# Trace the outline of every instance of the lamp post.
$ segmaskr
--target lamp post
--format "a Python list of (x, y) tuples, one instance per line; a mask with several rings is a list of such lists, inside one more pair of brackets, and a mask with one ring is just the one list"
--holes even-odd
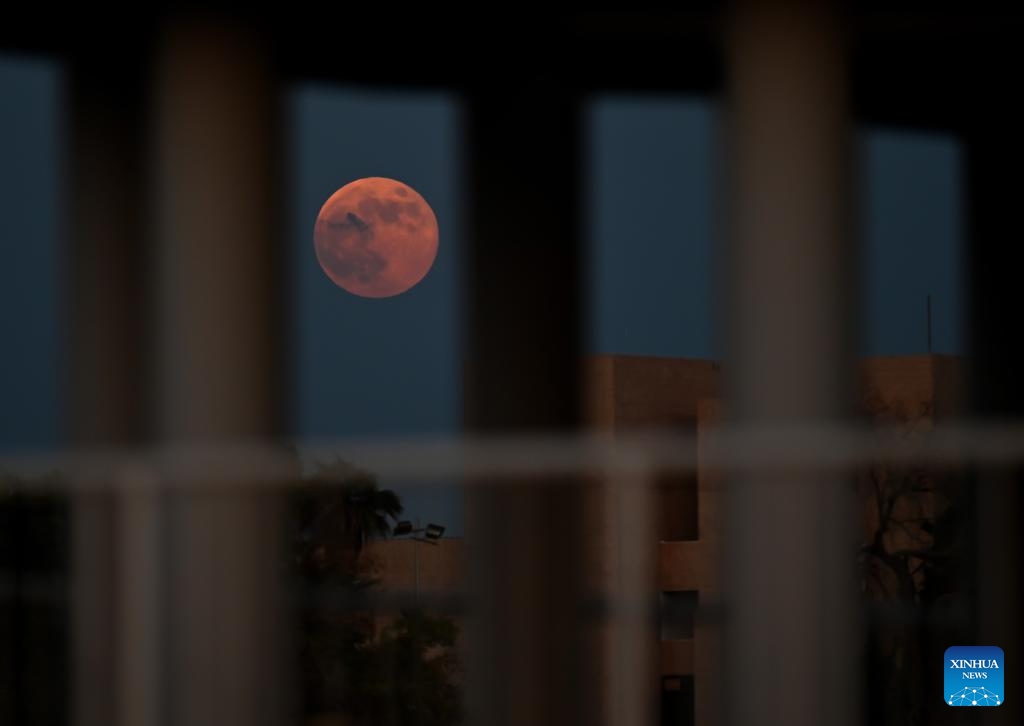
[(399, 521), (393, 529), (393, 536), (408, 538), (414, 541), (415, 600), (417, 607), (419, 606), (420, 584), (420, 573), (418, 547), (419, 543), (423, 542), (436, 546), (443, 535), (445, 527), (441, 525), (430, 523), (424, 528), (416, 527), (409, 521)]

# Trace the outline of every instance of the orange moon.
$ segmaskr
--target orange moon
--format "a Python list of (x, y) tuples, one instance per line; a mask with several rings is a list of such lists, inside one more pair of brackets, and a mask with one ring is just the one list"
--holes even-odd
[(371, 177), (353, 181), (334, 192), (322, 207), (317, 217), (314, 233), (315, 251), (321, 268), (336, 285), (355, 295), (372, 298), (392, 297), (408, 291), (423, 279), (432, 267), (438, 251), (438, 225), (433, 211), (421, 195), (404, 183), (389, 178)]

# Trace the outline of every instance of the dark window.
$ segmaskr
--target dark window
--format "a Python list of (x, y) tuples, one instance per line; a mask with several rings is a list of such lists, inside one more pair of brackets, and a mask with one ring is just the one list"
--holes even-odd
[(674, 640), (689, 639), (693, 637), (694, 615), (698, 600), (698, 593), (694, 591), (662, 591), (660, 601), (660, 626), (661, 640)]
[(694, 679), (692, 675), (671, 675), (662, 677), (662, 685), (660, 703), (660, 726), (691, 726), (695, 723), (694, 710)]

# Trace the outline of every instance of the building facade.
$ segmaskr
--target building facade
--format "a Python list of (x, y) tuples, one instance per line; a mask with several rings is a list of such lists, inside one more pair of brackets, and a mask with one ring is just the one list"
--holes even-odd
[[(718, 617), (721, 601), (725, 496), (723, 475), (707, 465), (707, 447), (723, 417), (721, 366), (717, 362), (706, 360), (605, 355), (588, 360), (587, 392), (588, 420), (592, 428), (612, 432), (657, 428), (695, 434), (697, 466), (696, 475), (674, 474), (657, 477), (652, 517), (652, 547), (656, 547), (656, 581), (659, 603), (658, 642), (654, 652), (662, 724), (676, 726), (694, 723), (704, 726), (715, 725), (724, 694), (720, 692), (718, 654), (723, 651)], [(860, 408), (869, 421), (885, 423), (897, 431), (905, 431), (908, 439), (927, 431), (938, 420), (951, 417), (962, 408), (962, 361), (950, 356), (920, 355), (867, 358), (860, 363)], [(932, 517), (947, 503), (932, 492), (900, 500), (909, 521)], [(869, 542), (879, 527), (874, 500), (863, 498), (863, 536)], [(926, 535), (903, 528), (887, 546), (902, 548)], [(615, 531), (608, 532), (607, 517), (592, 516), (590, 527), (605, 530), (604, 546), (614, 548)], [(615, 581), (607, 566), (593, 566), (606, 583)], [(694, 618), (698, 605), (703, 616)]]
[[(586, 361), (586, 420), (591, 430), (612, 434), (651, 429), (688, 434), (686, 441), (695, 442), (696, 472), (657, 472), (645, 524), (649, 539), (641, 553), (622, 544), (621, 491), (602, 482), (588, 482), (581, 505), (585, 535), (583, 572), (592, 594), (610, 600), (638, 595), (627, 590), (638, 582), (647, 582), (649, 601), (657, 598), (659, 615), (646, 648), (652, 702), (656, 702), (663, 726), (712, 725), (718, 723), (723, 696), (720, 680), (722, 567), (726, 509), (724, 476), (708, 464), (708, 448), (724, 416), (721, 363), (711, 360), (611, 355), (601, 355)], [(936, 421), (953, 417), (962, 407), (962, 361), (950, 356), (921, 355), (867, 358), (860, 363), (860, 408), (869, 422), (906, 424), (910, 436), (929, 430)], [(465, 541), (446, 537), (435, 546), (408, 540), (386, 540), (370, 543), (366, 551), (384, 592), (423, 593), (426, 601), (461, 590), (467, 570)], [(590, 647), (596, 656), (597, 708), (612, 714), (616, 695), (610, 677), (621, 652), (612, 618), (599, 616), (591, 629)], [(932, 494), (902, 501), (909, 521), (934, 515), (944, 504)], [(879, 529), (875, 502), (864, 498), (861, 522), (865, 542)], [(904, 527), (890, 545), (901, 549), (913, 543), (916, 535)], [(637, 575), (645, 558), (655, 566)]]

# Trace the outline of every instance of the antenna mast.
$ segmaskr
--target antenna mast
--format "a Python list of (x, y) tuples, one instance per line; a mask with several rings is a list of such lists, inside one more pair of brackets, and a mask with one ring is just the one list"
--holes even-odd
[(929, 293), (926, 298), (926, 314), (927, 336), (927, 351), (930, 356), (932, 353), (932, 315), (931, 296)]

